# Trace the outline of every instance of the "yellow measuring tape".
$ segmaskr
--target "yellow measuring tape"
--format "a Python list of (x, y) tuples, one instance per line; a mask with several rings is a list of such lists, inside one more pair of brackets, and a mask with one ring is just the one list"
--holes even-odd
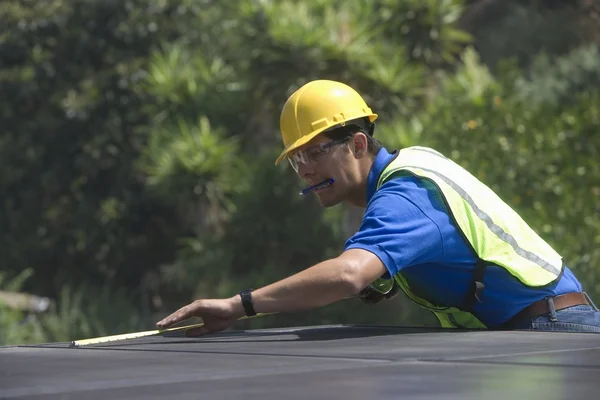
[[(124, 340), (144, 337), (163, 334), (164, 333), (180, 331), (184, 331), (189, 329), (203, 327), (203, 323), (195, 324), (159, 330), (155, 330), (131, 333), (114, 335), (94, 338), (71, 341), (70, 347), (76, 347), (101, 343)], [(276, 314), (274, 313), (266, 313), (262, 314), (260, 313), (250, 317), (245, 316), (238, 319), (237, 321), (254, 318), (267, 315)]]

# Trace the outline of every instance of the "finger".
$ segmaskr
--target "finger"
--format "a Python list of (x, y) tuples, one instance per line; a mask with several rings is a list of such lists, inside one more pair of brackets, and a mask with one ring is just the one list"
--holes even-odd
[(176, 323), (187, 319), (193, 316), (193, 309), (190, 305), (186, 305), (188, 306), (183, 307), (177, 311), (166, 317), (155, 325), (160, 329), (166, 328)]
[(168, 328), (170, 326), (188, 318), (190, 317), (186, 316), (190, 313), (189, 312), (185, 310), (182, 309), (170, 315), (157, 323), (157, 325), (160, 329), (164, 328)]

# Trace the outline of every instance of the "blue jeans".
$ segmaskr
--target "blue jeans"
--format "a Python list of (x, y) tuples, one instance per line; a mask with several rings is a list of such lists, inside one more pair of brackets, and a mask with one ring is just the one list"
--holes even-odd
[(548, 331), (577, 332), (589, 332), (600, 333), (600, 312), (595, 306), (589, 305), (578, 305), (559, 310), (549, 314), (532, 318), (520, 320), (515, 322), (511, 325), (510, 329), (518, 329)]

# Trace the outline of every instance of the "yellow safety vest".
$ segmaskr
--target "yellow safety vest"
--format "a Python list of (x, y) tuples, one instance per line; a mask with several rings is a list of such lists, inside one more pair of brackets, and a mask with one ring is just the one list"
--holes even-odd
[[(471, 247), (477, 257), (472, 292), (467, 294), (465, 303), (452, 307), (435, 305), (417, 296), (411, 291), (409, 282), (399, 272), (394, 278), (408, 298), (434, 313), (443, 327), (460, 328), (486, 328), (486, 326), (471, 313), (474, 299), (479, 300), (483, 287), (483, 275), (485, 266), (491, 264), (502, 267), (524, 284), (531, 287), (540, 287), (553, 283), (562, 275), (563, 263), (561, 256), (529, 227), (516, 212), (500, 199), (493, 191), (462, 167), (433, 149), (415, 146), (400, 150), (391, 162), (382, 171), (377, 184), (377, 190), (388, 180), (398, 176), (415, 176), (432, 182), (440, 191), (449, 211), (450, 217)], [(383, 291), (392, 284), (392, 280), (379, 279), (371, 285)]]

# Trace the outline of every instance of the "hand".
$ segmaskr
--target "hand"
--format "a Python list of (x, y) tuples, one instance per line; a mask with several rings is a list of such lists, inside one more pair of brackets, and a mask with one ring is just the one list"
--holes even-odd
[(238, 295), (229, 299), (203, 299), (197, 300), (181, 308), (163, 319), (156, 324), (159, 329), (165, 329), (172, 325), (192, 317), (198, 317), (202, 319), (204, 326), (191, 329), (186, 332), (186, 336), (200, 336), (209, 333), (217, 332), (225, 329), (232, 325), (238, 317), (244, 316), (241, 310), (241, 301)]
[(395, 281), (389, 293), (384, 294), (377, 291), (370, 286), (365, 287), (364, 289), (359, 292), (358, 296), (361, 301), (367, 304), (376, 304), (384, 300), (390, 299), (396, 296), (400, 289), (399, 285)]

